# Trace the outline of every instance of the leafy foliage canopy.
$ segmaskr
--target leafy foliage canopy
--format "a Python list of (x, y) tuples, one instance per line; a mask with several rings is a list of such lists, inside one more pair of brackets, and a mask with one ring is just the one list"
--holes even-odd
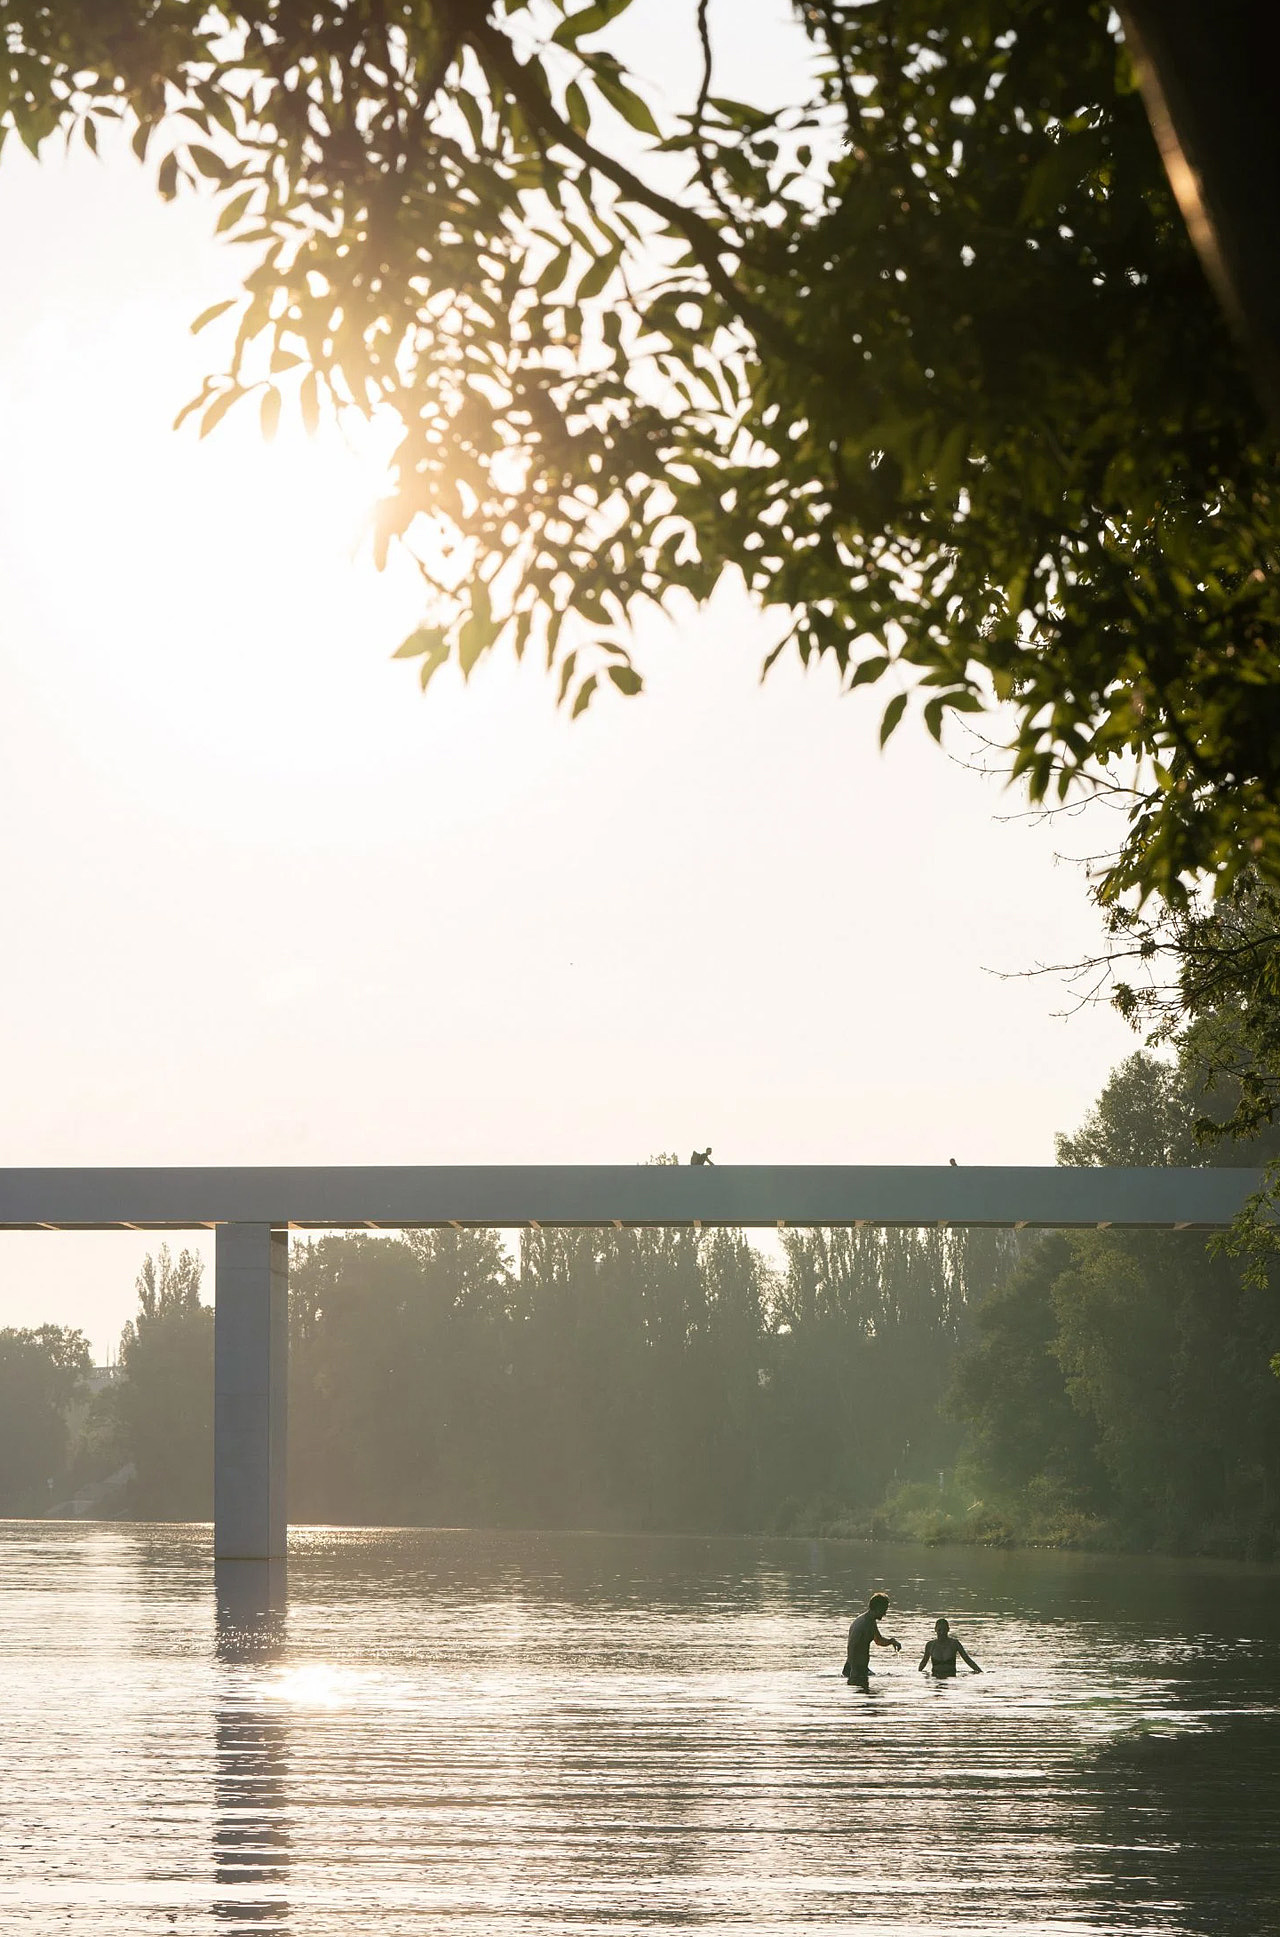
[(403, 647), (426, 683), (451, 661), (466, 674), (499, 643), (542, 652), (575, 713), (604, 680), (635, 693), (629, 623), (641, 601), (708, 597), (729, 568), (780, 618), (781, 648), (835, 659), (850, 685), (885, 680), (884, 737), (914, 703), (936, 737), (949, 714), (1005, 703), (1015, 769), (1038, 800), (1117, 780), (1132, 792), (1127, 834), (1103, 890), (1180, 900), (1197, 870), (1229, 882), (1245, 862), (1273, 873), (1280, 858), (1280, 673), (1277, 668), (1277, 478), (1273, 444), (1172, 204), (1110, 7), (1100, 0), (899, 0), (893, 5), (816, 0), (795, 10), (809, 43), (808, 90), (781, 110), (726, 99), (715, 90), (716, 35), (733, 33), (732, 0), (688, 2), (706, 59), (696, 97), (679, 113), (651, 100), (609, 45), (641, 0), (220, 0), (205, 9), (177, 0), (9, 0), (0, 117), (35, 152), (50, 135), (123, 119), (166, 196), (211, 187), (226, 237), (250, 251), (228, 364), (197, 401), (205, 431), (241, 398), (255, 396), (269, 434), (287, 400), (313, 425), (326, 405), (394, 413), (402, 428), (377, 543), (407, 542), (423, 570), (429, 620)]

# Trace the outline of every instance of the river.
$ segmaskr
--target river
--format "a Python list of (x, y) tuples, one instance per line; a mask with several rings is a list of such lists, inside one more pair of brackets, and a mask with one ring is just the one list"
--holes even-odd
[[(403, 1937), (456, 1931), (491, 1937), (714, 1931), (912, 1937), (1015, 1932), (1205, 1937), (1280, 1931), (1280, 1573), (1232, 1565), (799, 1541), (442, 1531), (294, 1530), (284, 1625), (252, 1647), (216, 1628), (207, 1528), (5, 1522), (0, 1534), (0, 1931), (20, 1933), (263, 1932)], [(867, 1696), (838, 1676), (848, 1620), (884, 1584), (904, 1653), (880, 1658)], [(933, 1686), (915, 1667), (936, 1615), (945, 1614), (986, 1672)]]

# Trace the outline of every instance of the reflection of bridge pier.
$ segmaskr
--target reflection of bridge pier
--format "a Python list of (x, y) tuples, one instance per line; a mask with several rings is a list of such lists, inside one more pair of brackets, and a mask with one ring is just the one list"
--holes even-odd
[[(290, 1912), (284, 1893), (290, 1857), (287, 1817), (288, 1738), (286, 1724), (274, 1706), (247, 1689), (244, 1704), (224, 1698), (216, 1715), (213, 1848), (217, 1894), (214, 1904), (215, 1921), (240, 1929), (253, 1925), (283, 1931)], [(220, 1660), (234, 1664), (270, 1661), (283, 1646), (284, 1561), (221, 1561), (216, 1562), (217, 1649)]]
[(1109, 1227), (1213, 1230), (1227, 1226), (1265, 1180), (1259, 1169), (1198, 1168), (635, 1165), (630, 1166), (99, 1170), (0, 1170), (0, 1229), (215, 1229), (215, 1554), (220, 1562), (283, 1561), (286, 1550), (287, 1229), (508, 1228), (526, 1226), (753, 1227), (926, 1226), (1067, 1229)]

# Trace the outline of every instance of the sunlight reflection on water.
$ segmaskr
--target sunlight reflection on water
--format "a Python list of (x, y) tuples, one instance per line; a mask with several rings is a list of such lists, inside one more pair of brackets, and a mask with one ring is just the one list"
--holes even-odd
[(361, 1704), (385, 1705), (386, 1680), (375, 1672), (346, 1669), (322, 1662), (284, 1670), (251, 1691), (267, 1701), (276, 1701), (301, 1707), (345, 1708)]
[[(856, 1924), (860, 1937), (1035, 1932), (1203, 1937), (1280, 1929), (1277, 1576), (1204, 1566), (771, 1541), (308, 1530), (294, 1539), (289, 1612), (257, 1649), (218, 1645), (206, 1529), (0, 1523), (0, 1830), (0, 1931), (24, 1932), (261, 1931), (399, 1937), (459, 1926), (509, 1937), (715, 1929), (823, 1937)], [(848, 1689), (837, 1674), (850, 1612), (887, 1581), (905, 1653), (882, 1661), (867, 1697)], [(919, 1649), (938, 1611), (946, 1611), (987, 1673), (935, 1686), (914, 1672)]]

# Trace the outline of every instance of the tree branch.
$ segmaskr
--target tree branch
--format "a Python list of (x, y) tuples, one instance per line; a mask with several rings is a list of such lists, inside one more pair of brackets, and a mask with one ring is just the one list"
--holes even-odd
[(629, 199), (649, 210), (681, 234), (698, 260), (712, 288), (732, 314), (752, 331), (759, 341), (787, 357), (814, 361), (811, 352), (772, 314), (743, 291), (723, 264), (723, 244), (714, 223), (645, 183), (625, 165), (594, 147), (559, 115), (546, 91), (532, 78), (538, 71), (519, 61), (509, 41), (486, 20), (472, 21), (463, 29), (464, 37), (502, 80), (532, 123), (621, 190)]
[(736, 217), (721, 196), (714, 177), (714, 172), (703, 142), (703, 122), (712, 84), (713, 60), (708, 18), (710, 0), (698, 0), (697, 27), (703, 55), (703, 72), (693, 119), (693, 133), (699, 178), (711, 199), (727, 221), (736, 225)]

